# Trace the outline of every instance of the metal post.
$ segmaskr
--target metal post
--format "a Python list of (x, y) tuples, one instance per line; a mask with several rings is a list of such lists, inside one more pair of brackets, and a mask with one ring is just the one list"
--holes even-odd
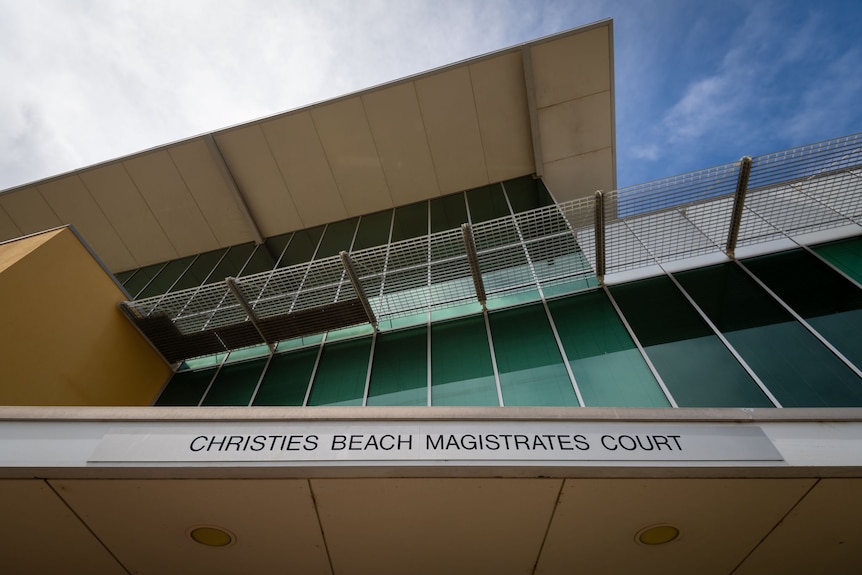
[(749, 156), (745, 156), (740, 161), (740, 166), (731, 219), (726, 248), (725, 252), (729, 257), (734, 258), (737, 241), (742, 218), (745, 199), (753, 159)]
[(471, 226), (468, 222), (461, 225), (462, 236), (465, 246), (467, 258), (470, 266), (474, 287), (479, 303), (485, 308), (487, 299), (478, 259), (477, 251), (475, 245)]
[(599, 283), (603, 285), (606, 268), (605, 255), (605, 227), (604, 200), (602, 191), (599, 190), (595, 192), (595, 215), (594, 219), (595, 237), (595, 243), (596, 273)]

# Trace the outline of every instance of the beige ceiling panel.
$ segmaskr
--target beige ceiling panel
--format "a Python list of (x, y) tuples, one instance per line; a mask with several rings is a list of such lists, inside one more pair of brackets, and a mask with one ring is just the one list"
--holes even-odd
[(39, 189), (45, 199), (64, 223), (71, 223), (82, 236), (89, 246), (94, 250), (109, 269), (117, 271), (136, 267), (136, 261), (124, 244), (116, 231), (100, 209), (78, 176), (73, 175), (60, 179), (52, 180), (39, 185)]
[(10, 239), (13, 239), (24, 235), (22, 231), (18, 227), (2, 207), (2, 200), (0, 200), (0, 242)]
[(610, 36), (610, 23), (597, 28), (534, 46), (530, 49), (533, 68), (537, 107), (541, 108), (611, 89)]
[(362, 99), (395, 205), (404, 205), (439, 196), (440, 192), (414, 84), (409, 82), (365, 94)]
[(610, 92), (603, 92), (538, 110), (538, 118), (543, 156), (544, 162), (551, 162), (564, 158), (612, 146), (612, 118)]
[(61, 226), (65, 223), (60, 220), (39, 192), (36, 186), (18, 190), (14, 192), (0, 195), (0, 205), (18, 229), (20, 229), (23, 235), (34, 233)]
[(328, 105), (312, 109), (311, 114), (349, 217), (365, 214), (393, 207), (393, 202), (361, 99), (357, 96)]
[[(595, 574), (633, 573), (663, 575), (670, 573), (689, 573), (727, 575), (742, 561), (809, 489), (815, 480), (807, 479), (568, 479), (565, 484), (536, 569), (537, 574), (581, 572)], [(679, 539), (665, 545), (649, 546), (635, 541), (640, 529), (658, 524), (671, 524), (680, 530)], [(783, 572), (778, 569), (760, 572)]]
[(309, 111), (296, 114), (288, 115), (262, 124), (262, 128), (301, 219), (303, 227), (310, 227), (347, 218), (347, 213)]
[(199, 206), (195, 201), (167, 151), (163, 150), (123, 160), (123, 164), (168, 237), (181, 257), (212, 250), (218, 248), (219, 244), (212, 232)]
[(386, 574), (493, 573), (497, 575), (530, 573), (535, 562), (561, 485), (560, 480), (542, 479), (328, 479), (311, 480), (334, 571), (340, 575), (366, 574)]
[[(324, 543), (307, 482), (302, 480), (60, 480), (51, 482), (67, 502), (130, 571), (142, 575), (236, 573), (252, 573), (260, 575), (289, 573), (330, 574)], [(193, 541), (187, 534), (190, 529), (202, 525), (222, 527), (233, 533), (236, 539), (232, 545), (216, 548), (204, 546)]]
[(799, 575), (815, 573), (842, 574), (858, 574), (862, 564), (862, 478), (837, 479), (822, 479), (742, 564), (735, 573), (746, 575), (765, 573), (780, 573), (784, 575)]
[(521, 53), (510, 53), (471, 65), (470, 71), (489, 180), (494, 182), (535, 173), (528, 106)]
[(220, 246), (225, 247), (255, 240), (254, 235), (233, 191), (226, 181), (223, 173), (205, 138), (199, 138), (194, 140), (171, 146), (168, 151), (176, 167)]
[(461, 67), (416, 80), (415, 85), (438, 178), (441, 194), (447, 194), (484, 185), (489, 182), (469, 71), (467, 67)]
[(80, 173), (80, 177), (93, 198), (110, 221), (139, 266), (143, 266), (176, 258), (178, 254), (129, 176), (122, 164), (118, 162), (97, 167)]
[(3, 572), (16, 575), (56, 573), (83, 573), (95, 575), (121, 575), (127, 573), (54, 492), (42, 480), (0, 480), (0, 507), (3, 511), (0, 523), (0, 548), (2, 552)]
[(586, 197), (592, 197), (596, 190), (609, 191), (614, 190), (613, 169), (613, 155), (610, 147), (594, 152), (583, 154), (544, 164), (544, 174), (543, 179), (555, 199), (560, 202)]
[(264, 237), (268, 237), (304, 228), (303, 223), (283, 179), (263, 132), (257, 123), (248, 126), (213, 135), (224, 157), (226, 162), (245, 198), (248, 206)]

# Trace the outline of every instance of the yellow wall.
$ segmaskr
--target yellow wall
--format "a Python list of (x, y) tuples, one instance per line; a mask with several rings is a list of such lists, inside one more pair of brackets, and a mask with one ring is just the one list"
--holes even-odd
[(0, 405), (149, 405), (171, 373), (170, 368), (118, 309), (117, 304), (127, 298), (70, 229), (64, 228), (0, 245)]

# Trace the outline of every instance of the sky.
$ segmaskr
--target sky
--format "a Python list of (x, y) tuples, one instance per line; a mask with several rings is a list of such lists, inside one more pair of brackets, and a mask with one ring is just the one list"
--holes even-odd
[(0, 0), (0, 132), (0, 190), (154, 147), (314, 103), (607, 18), (614, 19), (614, 41), (618, 186), (622, 187), (735, 161), (744, 155), (758, 155), (862, 131), (862, 2), (837, 0), (802, 1), (788, 0), (482, 0), (245, 0)]

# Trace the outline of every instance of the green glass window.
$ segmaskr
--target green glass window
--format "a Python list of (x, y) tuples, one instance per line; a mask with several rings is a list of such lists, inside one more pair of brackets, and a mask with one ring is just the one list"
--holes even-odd
[(845, 365), (771, 297), (764, 291), (736, 264), (730, 263), (676, 274), (680, 283), (784, 407), (829, 407), (862, 405), (862, 381)]
[(458, 193), (430, 200), (431, 222), (431, 233), (435, 233), (447, 230), (458, 229), (464, 223), (468, 221), (466, 208), (465, 197), (463, 193)]
[(386, 245), (389, 241), (391, 224), (394, 210), (387, 210), (361, 217), (354, 244), (351, 251), (355, 251), (377, 246)]
[(367, 401), (367, 405), (427, 405), (427, 381), (428, 377), (427, 366), (427, 327), (378, 334), (375, 344), (371, 377)]
[(223, 281), (226, 277), (237, 277), (245, 265), (254, 250), (254, 242), (247, 243), (231, 247), (215, 267), (206, 283), (211, 283)]
[(357, 339), (325, 344), (313, 382), (308, 405), (362, 405), (372, 337)]
[(828, 265), (809, 253), (800, 249), (743, 260), (744, 265), (846, 357), (858, 367), (862, 368), (862, 338), (859, 333), (862, 322), (862, 291)]
[(856, 237), (825, 244), (813, 247), (813, 250), (833, 265), (862, 285), (862, 237)]
[(217, 368), (210, 368), (205, 370), (177, 372), (171, 379), (156, 402), (156, 406), (197, 406), (212, 380)]
[(469, 207), (470, 219), (472, 223), (476, 223), (511, 215), (502, 187), (498, 183), (467, 191), (466, 194)]
[(768, 407), (772, 404), (720, 340), (692, 307), (667, 276), (648, 279), (612, 287), (610, 291), (679, 407)]
[(531, 175), (504, 182), (505, 190), (514, 213), (524, 212), (530, 210), (550, 205), (552, 202), (541, 180), (533, 178)]
[(504, 406), (578, 406), (578, 401), (564, 365), (544, 309), (542, 305), (530, 305), (489, 314), (489, 318), (495, 355), (499, 374)]
[(260, 377), (269, 358), (261, 358), (255, 360), (223, 365), (219, 371), (202, 404), (204, 406), (245, 406), (249, 404)]
[(123, 284), (131, 278), (138, 270), (136, 269), (132, 269), (123, 272), (119, 272), (115, 274), (116, 280), (121, 284)]
[(431, 325), (432, 344), (432, 405), (463, 406), (499, 406), (496, 386), (484, 319), (481, 314), (460, 319)]
[(173, 286), (172, 291), (178, 291), (199, 286), (206, 283), (212, 272), (227, 251), (226, 249), (219, 249), (198, 255), (186, 271)]
[(138, 295), (165, 266), (165, 263), (159, 263), (138, 269), (134, 275), (125, 282), (124, 287), (132, 299), (138, 299)]
[(277, 267), (287, 267), (301, 263), (305, 263), (311, 261), (319, 243), (325, 226), (319, 226), (317, 227), (298, 231), (294, 233), (290, 242), (287, 246)]
[(629, 407), (668, 407), (669, 403), (632, 339), (603, 291), (595, 291), (575, 296), (547, 302), (583, 400), (586, 406)]
[(194, 256), (187, 257), (167, 262), (161, 270), (143, 290), (139, 293), (138, 298), (141, 299), (167, 293), (178, 279), (187, 269), (194, 259)]
[(259, 406), (301, 406), (304, 400), (319, 351), (319, 347), (316, 346), (292, 352), (276, 355), (272, 358), (252, 404)]
[(399, 207), (395, 209), (392, 231), (392, 242), (400, 241), (416, 237), (424, 236), (428, 234), (428, 202), (421, 202), (410, 205)]
[(337, 255), (342, 251), (349, 251), (355, 234), (358, 221), (358, 217), (353, 219), (332, 223), (327, 226), (316, 255), (315, 260)]

